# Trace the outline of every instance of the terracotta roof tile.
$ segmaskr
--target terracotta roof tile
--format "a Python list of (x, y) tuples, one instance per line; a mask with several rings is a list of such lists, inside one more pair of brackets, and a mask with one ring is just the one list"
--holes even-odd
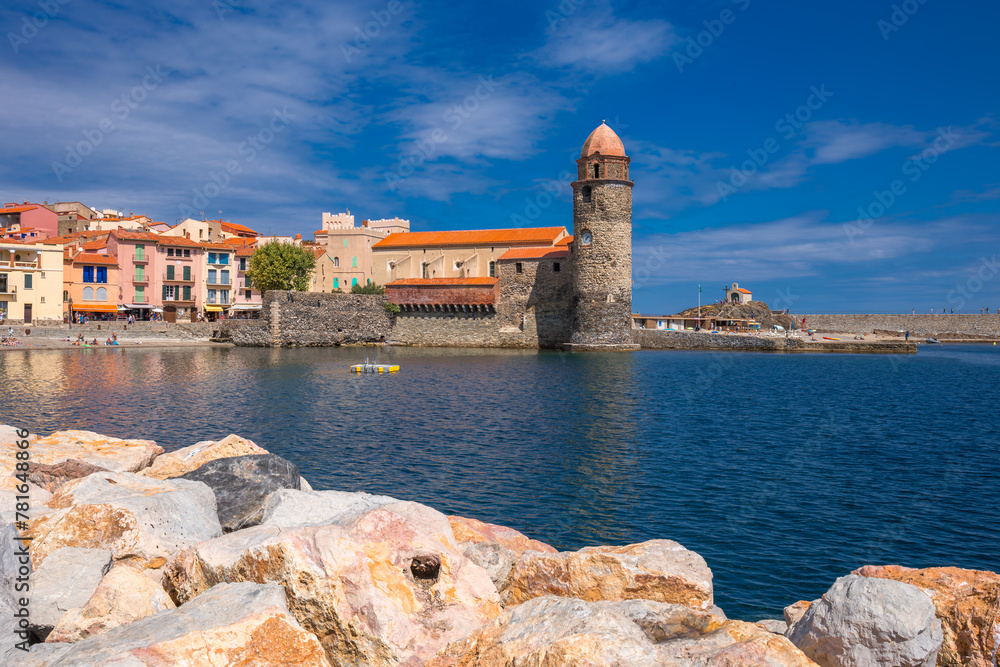
[(570, 246), (572, 243), (574, 238), (571, 234), (565, 237), (556, 241), (555, 246)]
[(749, 290), (742, 288), (737, 288), (736, 291), (746, 294), (751, 294), (753, 293)]
[(499, 260), (532, 259), (558, 259), (568, 257), (569, 253), (567, 249), (559, 248), (513, 248), (500, 256)]
[(236, 232), (251, 233), (257, 236), (258, 232), (247, 227), (239, 224), (226, 222), (221, 223), (223, 231), (227, 231), (231, 233)]
[(106, 254), (84, 253), (79, 253), (73, 260), (73, 264), (92, 264), (111, 265), (118, 266), (117, 258)]
[(551, 227), (547, 228), (531, 228), (453, 231), (418, 232), (393, 233), (371, 247), (376, 248), (410, 248), (452, 246), (470, 247), (475, 246), (498, 245), (502, 246), (526, 244), (553, 244), (558, 237), (566, 231), (564, 227)]
[(458, 287), (469, 286), (491, 286), (495, 285), (499, 282), (499, 278), (479, 277), (472, 278), (435, 278), (425, 279), (421, 278), (411, 279), (402, 279), (388, 283), (385, 287), (420, 286), (454, 286)]
[(40, 207), (36, 205), (24, 205), (22, 206), (18, 206), (7, 208), (0, 209), (0, 214), (20, 213), (36, 209)]

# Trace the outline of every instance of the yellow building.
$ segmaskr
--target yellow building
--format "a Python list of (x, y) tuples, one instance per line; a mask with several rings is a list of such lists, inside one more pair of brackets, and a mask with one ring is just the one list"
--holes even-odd
[(410, 221), (397, 218), (381, 220), (364, 220), (360, 226), (355, 226), (355, 217), (348, 211), (335, 215), (323, 213), (323, 228), (313, 233), (316, 243), (326, 248), (332, 271), (332, 289), (349, 292), (354, 285), (364, 285), (370, 282), (385, 284), (376, 279), (372, 259), (372, 247), (394, 233), (405, 233), (409, 231)]
[(8, 240), (0, 241), (0, 312), (6, 322), (41, 323), (61, 323), (63, 319), (63, 245), (38, 245)]
[(412, 279), (468, 278), (498, 277), (497, 262), (502, 255), (513, 248), (546, 248), (566, 246), (571, 238), (564, 227), (400, 233), (392, 234), (372, 246), (373, 281), (383, 285), (397, 280)]
[[(303, 244), (303, 249), (313, 254), (316, 263), (308, 291), (330, 293), (339, 290), (349, 293), (350, 289), (343, 289), (343, 283), (337, 279), (337, 274), (334, 270), (333, 262), (324, 246)], [(336, 279), (339, 286), (333, 286)]]

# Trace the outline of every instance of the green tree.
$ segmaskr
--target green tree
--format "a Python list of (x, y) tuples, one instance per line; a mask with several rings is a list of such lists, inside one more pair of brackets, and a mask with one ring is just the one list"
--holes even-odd
[(291, 244), (278, 241), (270, 241), (257, 248), (251, 257), (246, 273), (253, 285), (263, 293), (269, 290), (284, 290), (307, 291), (315, 266), (315, 256), (302, 248)]
[(354, 294), (360, 294), (381, 295), (385, 293), (385, 287), (374, 283), (369, 283), (365, 285), (356, 284), (352, 286), (351, 293)]

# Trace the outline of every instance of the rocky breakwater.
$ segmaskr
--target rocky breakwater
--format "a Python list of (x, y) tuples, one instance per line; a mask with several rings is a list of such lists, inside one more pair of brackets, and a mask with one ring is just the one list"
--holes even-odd
[[(784, 621), (731, 621), (714, 603), (713, 575), (703, 558), (668, 539), (563, 552), (510, 528), (444, 514), (418, 503), (365, 493), (312, 490), (293, 464), (236, 435), (166, 453), (150, 441), (117, 440), (84, 432), (65, 432), (34, 440), (40, 459), (28, 476), (33, 508), (27, 530), (31, 587), (30, 651), (15, 647), (13, 582), (18, 534), (6, 513), (0, 529), (0, 663), (31, 665), (329, 665), (366, 667), (653, 666), (729, 666), (996, 665), (999, 575), (953, 569), (913, 570), (897, 567), (868, 567), (838, 580), (821, 600), (790, 605)], [(10, 431), (0, 427), (0, 444), (10, 441)]]

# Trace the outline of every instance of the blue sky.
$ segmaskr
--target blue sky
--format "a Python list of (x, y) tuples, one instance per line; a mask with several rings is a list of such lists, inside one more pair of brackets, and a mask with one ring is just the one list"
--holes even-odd
[(635, 311), (671, 313), (696, 303), (699, 282), (706, 302), (719, 298), (723, 286), (735, 280), (775, 307), (801, 312), (979, 311), (1000, 308), (1000, 103), (998, 3), (926, 1), (807, 3), (724, 0), (697, 2), (522, 1), (463, 3), (397, 1), (264, 3), (257, 0), (182, 0), (128, 5), (80, 0), (13, 0), (0, 7), (0, 90), (5, 101), (0, 108), (0, 190), (5, 200), (76, 200), (172, 222), (192, 212), (239, 222), (267, 232), (312, 234), (324, 213), (349, 209), (359, 218), (406, 217), (416, 230), (572, 224), (569, 184), (582, 141), (604, 118), (619, 132), (633, 161)]

